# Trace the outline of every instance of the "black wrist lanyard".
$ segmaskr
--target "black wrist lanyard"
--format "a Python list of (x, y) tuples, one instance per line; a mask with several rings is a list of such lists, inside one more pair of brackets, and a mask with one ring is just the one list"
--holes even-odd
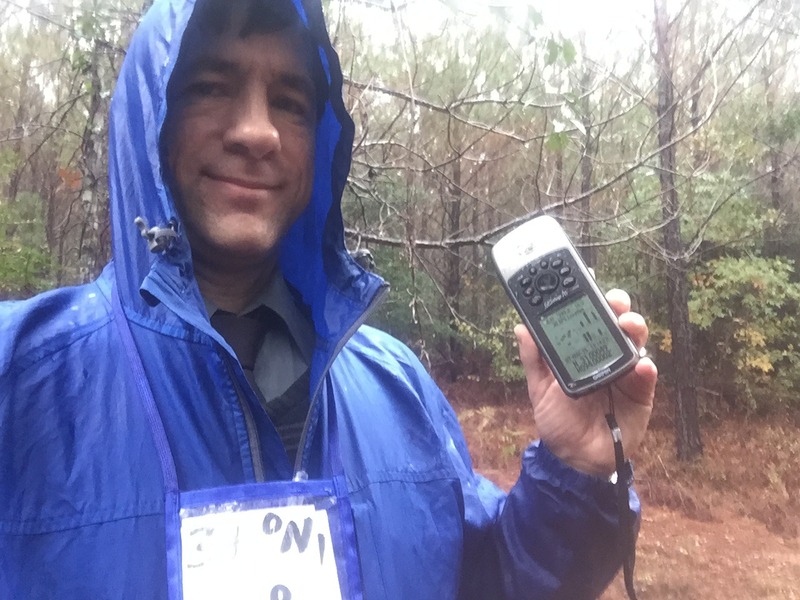
[(636, 550), (635, 516), (629, 506), (629, 491), (633, 478), (631, 463), (625, 459), (622, 441), (622, 434), (615, 417), (613, 397), (608, 387), (609, 411), (606, 418), (613, 440), (616, 471), (612, 479), (615, 490), (623, 555), (623, 567), (625, 587), (630, 600), (637, 600), (633, 578)]

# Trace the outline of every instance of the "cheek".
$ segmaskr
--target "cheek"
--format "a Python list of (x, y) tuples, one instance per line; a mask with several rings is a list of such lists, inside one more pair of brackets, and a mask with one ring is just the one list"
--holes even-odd
[(185, 192), (180, 173), (180, 168), (178, 159), (181, 155), (181, 149), (177, 139), (173, 131), (169, 131), (164, 137), (162, 159), (163, 182), (169, 191), (176, 209), (181, 217), (185, 218), (185, 212), (183, 198)]
[(166, 175), (167, 182), (174, 185), (180, 183), (181, 158), (184, 153), (183, 127), (176, 123), (167, 121), (164, 126), (163, 141), (164, 152), (163, 156), (168, 173)]
[(180, 107), (179, 112), (165, 128), (167, 142), (170, 155), (176, 154), (179, 161), (183, 154), (194, 152), (201, 148), (200, 142), (208, 138), (219, 125), (221, 117), (220, 115), (200, 110), (196, 107)]
[(295, 180), (294, 184), (297, 203), (303, 205), (298, 207), (300, 210), (304, 209), (310, 199), (314, 185), (315, 169), (315, 154), (313, 137), (311, 143), (304, 141), (295, 145), (290, 153), (287, 153), (286, 158), (291, 169)]
[(168, 179), (181, 195), (185, 195), (190, 191), (190, 187), (196, 185), (202, 151), (208, 147), (208, 142), (204, 135), (201, 127), (195, 127), (189, 122), (185, 121), (174, 129), (167, 139), (166, 152), (166, 165), (169, 170)]
[(304, 166), (305, 176), (305, 180), (309, 189), (309, 196), (314, 185), (315, 171), (315, 140), (313, 136), (305, 149), (304, 156), (302, 163)]

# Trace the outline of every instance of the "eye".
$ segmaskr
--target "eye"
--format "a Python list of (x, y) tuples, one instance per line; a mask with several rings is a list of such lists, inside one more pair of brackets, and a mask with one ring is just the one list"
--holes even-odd
[(208, 79), (199, 79), (189, 83), (184, 89), (183, 94), (188, 100), (219, 97), (224, 97), (228, 92), (227, 87), (223, 81)]
[(295, 94), (292, 93), (280, 94), (274, 97), (271, 104), (280, 111), (284, 111), (291, 115), (304, 119), (310, 119), (312, 114), (312, 102), (305, 94), (299, 93)]

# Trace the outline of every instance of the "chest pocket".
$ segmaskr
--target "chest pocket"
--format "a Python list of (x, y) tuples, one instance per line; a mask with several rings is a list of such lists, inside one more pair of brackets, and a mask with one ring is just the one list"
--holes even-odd
[(456, 597), (463, 545), (464, 501), (459, 478), (448, 447), (452, 442), (443, 420), (430, 412), (426, 403), (400, 374), (361, 372), (334, 381), (336, 407), (343, 457), (352, 504), (366, 598), (408, 598), (437, 600)]
[(463, 505), (458, 480), (447, 478), (414, 481), (398, 479), (372, 483), (359, 491), (351, 492), (351, 497), (366, 598), (432, 600), (457, 597), (463, 542)]

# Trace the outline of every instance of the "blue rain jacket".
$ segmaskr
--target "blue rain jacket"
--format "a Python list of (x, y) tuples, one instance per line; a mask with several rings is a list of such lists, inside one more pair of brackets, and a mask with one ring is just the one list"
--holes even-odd
[(280, 264), (285, 277), (313, 317), (317, 340), (311, 371), (312, 406), (299, 466), (291, 465), (275, 430), (246, 381), (232, 350), (210, 325), (194, 278), (189, 247), (181, 235), (166, 253), (151, 254), (132, 221), (139, 215), (156, 225), (179, 219), (161, 174), (158, 137), (165, 115), (166, 87), (193, 4), (187, 0), (156, 0), (134, 37), (120, 75), (111, 108), (109, 169), (113, 234), (113, 260), (94, 283), (48, 292), (27, 301), (0, 303), (0, 599), (160, 599), (166, 597), (164, 490), (157, 452), (115, 324), (110, 300), (113, 287), (118, 291), (174, 455), (182, 491), (255, 481), (289, 479), (298, 467), (313, 477), (329, 476), (328, 425), (334, 411), (354, 517), (365, 595), (367, 599), (530, 598), (596, 598), (620, 566), (613, 491), (607, 483), (572, 471), (536, 442), (524, 454), (520, 479), (508, 496), (474, 472), (455, 414), (412, 352), (398, 341), (362, 323), (387, 288), (381, 279), (358, 268), (344, 248), (340, 200), (349, 168), (353, 126), (341, 100), (341, 73), (316, 0), (298, 8), (318, 43), (333, 89), (317, 131), (315, 181), (312, 202), (284, 240)]

